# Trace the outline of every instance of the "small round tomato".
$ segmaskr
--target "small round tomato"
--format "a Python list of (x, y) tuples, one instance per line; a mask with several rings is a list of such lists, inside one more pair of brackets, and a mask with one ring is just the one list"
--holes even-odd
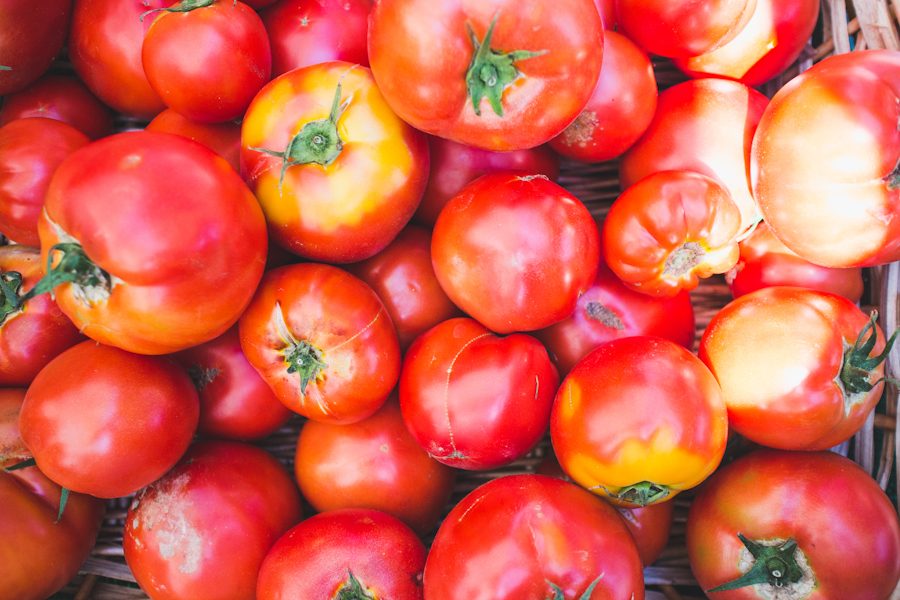
[(204, 123), (193, 121), (171, 109), (167, 109), (159, 114), (144, 128), (148, 131), (156, 131), (172, 133), (195, 141), (202, 144), (226, 159), (236, 172), (240, 172), (240, 135), (241, 127), (238, 123), (231, 121), (220, 123)]
[(0, 5), (0, 96), (19, 91), (35, 81), (48, 70), (63, 46), (69, 27), (73, 0), (48, 0), (35, 4), (26, 0), (4, 0)]

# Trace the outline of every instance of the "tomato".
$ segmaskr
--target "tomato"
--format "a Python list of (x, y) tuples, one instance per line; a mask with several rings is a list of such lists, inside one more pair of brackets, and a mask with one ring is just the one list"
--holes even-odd
[(61, 121), (32, 117), (16, 120), (0, 128), (0, 232), (17, 243), (36, 247), (40, 245), (37, 227), (38, 219), (43, 209), (45, 195), (53, 175), (63, 160), (78, 149), (90, 143), (90, 139), (76, 128)]
[(312, 600), (328, 600), (336, 598), (382, 598), (394, 600), (422, 600), (422, 572), (425, 564), (426, 548), (411, 530), (396, 518), (375, 510), (361, 509), (345, 509), (325, 512), (310, 518), (293, 528), (278, 541), (266, 557), (259, 574), (258, 600), (276, 600), (284, 598), (300, 598)]
[(378, 295), (384, 304), (397, 331), (401, 351), (405, 352), (414, 339), (429, 329), (448, 319), (464, 315), (449, 299), (437, 280), (431, 260), (431, 232), (415, 225), (407, 225), (384, 250), (364, 261), (347, 265), (347, 270), (367, 283)]
[(222, 335), (205, 343), (177, 353), (173, 357), (187, 372), (197, 389), (200, 403), (200, 414), (197, 433), (202, 436), (247, 441), (260, 439), (272, 434), (282, 427), (293, 413), (280, 402), (271, 389), (247, 360), (241, 348), (238, 326), (234, 325)]
[(29, 457), (19, 434), (17, 421), (25, 395), (25, 389), (0, 389), (0, 507), (0, 566), (0, 600), (42, 600), (54, 594), (72, 579), (90, 555), (98, 535), (106, 506), (104, 500), (81, 494), (69, 493), (63, 515), (59, 516), (62, 488), (48, 479), (38, 468), (33, 466), (7, 473), (3, 471)]
[(476, 321), (465, 317), (446, 321), (417, 338), (406, 354), (400, 379), (400, 401), (405, 423), (416, 442), (437, 460), (450, 466), (471, 470), (486, 470), (509, 464), (523, 457), (540, 441), (547, 429), (553, 397), (559, 383), (558, 374), (542, 345), (532, 337), (521, 333), (500, 338)]
[(751, 145), (754, 133), (768, 102), (767, 98), (755, 90), (737, 82), (708, 78), (681, 83), (660, 93), (656, 115), (644, 134), (621, 158), (619, 165), (620, 181), (623, 191), (650, 174), (665, 170), (688, 170), (711, 177), (727, 189), (741, 213), (741, 231), (748, 229), (758, 218), (756, 205), (750, 190), (749, 170)]
[(74, 78), (55, 75), (45, 75), (32, 84), (18, 92), (8, 95), (0, 108), (0, 128), (13, 120), (30, 117), (43, 117), (62, 121), (71, 125), (93, 140), (112, 134), (113, 130), (112, 115), (108, 107), (99, 101), (82, 82)]
[(900, 91), (900, 53), (893, 51), (875, 51), (834, 56), (822, 61), (778, 91), (762, 118), (754, 139), (751, 165), (754, 195), (765, 219), (775, 236), (793, 251), (810, 262), (830, 267), (857, 267), (878, 265), (900, 259), (900, 200), (897, 163), (900, 156), (900, 135), (896, 115), (896, 99)]
[(175, 362), (168, 358), (139, 355), (87, 340), (62, 353), (42, 370), (28, 389), (20, 417), (21, 435), (40, 468), (49, 478), (70, 490), (104, 498), (114, 498), (128, 495), (149, 484), (169, 470), (184, 454), (197, 427), (199, 408), (197, 394), (188, 376)]
[(618, 21), (616, 13), (616, 4), (615, 0), (593, 0), (601, 16), (603, 27), (605, 31), (616, 31), (618, 25)]
[(658, 297), (672, 297), (682, 290), (692, 290), (698, 285), (699, 279), (726, 272), (735, 265), (739, 257), (737, 237), (741, 224), (741, 214), (728, 192), (713, 179), (691, 171), (661, 171), (648, 176), (627, 189), (612, 205), (603, 225), (602, 252), (607, 264), (626, 285), (636, 291)]
[(431, 0), (379, 0), (374, 3), (369, 22), (368, 53), (375, 78), (390, 107), (404, 120), (421, 131), (487, 150), (509, 151), (534, 147), (550, 140), (574, 120), (590, 98), (599, 75), (603, 52), (602, 24), (598, 10), (590, 0), (558, 0), (552, 3), (503, 0), (475, 3), (462, 0), (450, 0), (436, 4)]
[(241, 117), (258, 91), (269, 81), (271, 72), (271, 52), (265, 27), (255, 11), (242, 2), (221, 0), (182, 0), (179, 4), (156, 15), (144, 38), (141, 54), (142, 65), (152, 88), (168, 106), (193, 121), (217, 123)]
[(685, 289), (670, 298), (657, 298), (632, 290), (622, 282), (601, 259), (595, 283), (578, 299), (577, 307), (571, 316), (546, 328), (531, 333), (546, 346), (562, 377), (568, 374), (577, 362), (602, 343), (615, 339), (640, 335), (653, 335), (669, 339), (689, 350), (693, 349), (695, 334), (695, 316), (689, 293)]
[(710, 477), (692, 504), (687, 522), (687, 547), (694, 576), (705, 590), (716, 589), (733, 582), (738, 588), (711, 593), (710, 597), (726, 600), (757, 600), (761, 598), (790, 598), (858, 600), (889, 597), (900, 579), (900, 527), (894, 505), (868, 473), (848, 459), (831, 452), (801, 453), (761, 449), (728, 465)]
[(828, 268), (813, 264), (801, 258), (783, 244), (774, 236), (766, 223), (761, 222), (751, 234), (740, 242), (740, 258), (736, 265), (725, 275), (733, 297), (736, 298), (764, 287), (781, 286), (798, 286), (841, 295), (854, 303), (858, 303), (863, 295), (864, 287), (861, 268)]
[(544, 600), (550, 598), (644, 600), (644, 585), (640, 557), (628, 529), (612, 507), (571, 483), (540, 475), (513, 475), (492, 480), (475, 489), (454, 507), (439, 529), (431, 548), (425, 567), (425, 596), (430, 600), (465, 600), (488, 598), (492, 600)]
[(656, 110), (658, 95), (656, 79), (649, 57), (635, 44), (623, 35), (607, 30), (604, 34), (604, 51), (603, 66), (596, 86), (587, 104), (575, 120), (561, 133), (550, 141), (551, 147), (564, 156), (582, 162), (590, 163), (605, 161), (618, 157), (638, 140), (652, 121)]
[[(34, 297), (17, 308), (12, 305), (3, 293), (0, 326), (0, 387), (28, 386), (42, 368), (63, 351), (86, 339), (63, 313), (49, 295)], [(0, 270), (3, 283), (19, 299), (37, 283), (44, 274), (38, 249), (18, 245), (0, 246)]]
[(599, 234), (596, 224), (587, 209), (578, 199), (543, 175), (519, 171), (502, 171), (484, 175), (468, 185), (448, 203), (438, 218), (432, 237), (432, 260), (438, 280), (450, 299), (465, 312), (495, 332), (503, 334), (518, 331), (529, 331), (546, 327), (571, 315), (579, 296), (590, 287), (595, 277), (599, 260)]
[(716, 380), (703, 363), (687, 350), (663, 338), (637, 336), (610, 341), (598, 347), (577, 364), (563, 382), (554, 401), (550, 430), (553, 447), (560, 464), (573, 481), (619, 506), (643, 506), (669, 500), (681, 491), (697, 486), (718, 466), (724, 454), (728, 425), (727, 409)]
[(59, 53), (66, 38), (72, 12), (72, 0), (49, 0), (36, 4), (23, 0), (4, 0), (0, 5), (0, 96), (19, 91), (35, 81), (47, 71)]
[(246, 113), (242, 126), (242, 173), (264, 210), (273, 242), (305, 258), (323, 262), (346, 263), (366, 259), (383, 249), (410, 220), (420, 200), (428, 172), (428, 154), (425, 136), (399, 119), (387, 105), (367, 68), (336, 61), (295, 70), (273, 80), (261, 90)]
[(295, 69), (330, 61), (343, 61), (369, 67), (366, 44), (369, 14), (373, 0), (281, 0), (259, 13), (270, 40), (272, 55), (272, 78), (276, 77)]
[(100, 342), (145, 354), (162, 354), (184, 349), (215, 338), (234, 324), (249, 302), (262, 275), (267, 247), (264, 217), (251, 192), (225, 160), (199, 144), (172, 134), (140, 131), (119, 134), (96, 141), (69, 156), (57, 170), (49, 188), (39, 226), (44, 264), (51, 258), (57, 270), (75, 269), (69, 280), (58, 275), (48, 281), (62, 310), (86, 335)]
[(437, 525), (451, 496), (456, 479), (456, 471), (432, 458), (416, 443), (404, 424), (397, 396), (393, 394), (375, 414), (355, 424), (343, 425), (326, 424), (310, 420), (305, 423), (298, 438), (295, 462), (295, 474), (302, 494), (318, 512), (348, 508), (364, 508), (378, 510), (400, 519), (420, 536), (427, 534)]
[(300, 521), (302, 514), (299, 492), (287, 471), (272, 455), (254, 446), (233, 442), (196, 442), (173, 469), (137, 494), (129, 509), (125, 522), (123, 544), (126, 561), (140, 587), (155, 600), (255, 600), (258, 574), (266, 554), (282, 534)]
[(167, 7), (170, 0), (118, 0), (112, 3), (105, 0), (76, 0), (72, 16), (72, 23), (68, 41), (69, 58), (78, 76), (97, 97), (116, 111), (141, 120), (149, 120), (167, 107), (148, 83), (141, 61), (141, 50), (144, 36), (153, 19), (139, 19), (146, 11)]
[(383, 304), (372, 289), (358, 278), (335, 266), (303, 263), (274, 269), (265, 274), (251, 303), (239, 321), (241, 345), (248, 360), (267, 382), (284, 405), (310, 419), (331, 423), (347, 424), (359, 421), (373, 414), (381, 407), (396, 384), (400, 373), (400, 352), (395, 329)]
[(742, 296), (719, 311), (709, 324), (700, 343), (699, 356), (718, 379), (728, 408), (729, 421), (736, 432), (762, 445), (789, 450), (818, 450), (830, 448), (850, 438), (862, 425), (881, 397), (885, 343), (883, 335), (875, 322), (847, 299), (828, 293), (794, 287), (771, 287)]
[(171, 133), (197, 141), (226, 159), (236, 172), (240, 172), (240, 136), (241, 126), (233, 121), (221, 123), (203, 123), (191, 120), (171, 109), (167, 109), (159, 114), (146, 126), (145, 130)]

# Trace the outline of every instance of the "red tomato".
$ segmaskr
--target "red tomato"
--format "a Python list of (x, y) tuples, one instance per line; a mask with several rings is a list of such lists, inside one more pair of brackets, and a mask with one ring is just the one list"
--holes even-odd
[(491, 150), (508, 151), (534, 147), (550, 140), (572, 122), (589, 100), (599, 75), (603, 52), (602, 23), (597, 9), (590, 0), (559, 0), (555, 2), (500, 0), (478, 3), (456, 0), (435, 3), (431, 0), (380, 0), (374, 4), (369, 23), (368, 52), (374, 76), (391, 107), (401, 118), (420, 130), (468, 145)]
[(152, 88), (167, 106), (194, 121), (218, 123), (241, 117), (258, 91), (269, 81), (271, 72), (271, 52), (265, 27), (255, 11), (242, 2), (222, 0), (184, 0), (179, 4), (156, 15), (144, 38), (141, 54), (142, 65)]
[(618, 21), (616, 13), (616, 4), (615, 0), (593, 0), (601, 16), (603, 27), (605, 31), (615, 31), (618, 26)]
[(436, 223), (432, 239), (432, 260), (437, 278), (450, 299), (465, 312), (495, 332), (503, 334), (518, 331), (529, 331), (546, 327), (571, 315), (579, 296), (590, 287), (595, 277), (599, 261), (599, 234), (596, 224), (585, 206), (575, 197), (545, 176), (521, 171), (502, 171), (482, 176), (468, 185), (447, 204)]
[(93, 549), (106, 507), (104, 500), (77, 493), (69, 494), (63, 515), (59, 517), (62, 488), (48, 479), (38, 468), (33, 466), (8, 473), (2, 471), (29, 457), (20, 437), (17, 424), (19, 414), (25, 395), (25, 389), (0, 389), (0, 514), (0, 582), (0, 600), (42, 600), (56, 593), (75, 576)]
[(559, 383), (559, 376), (542, 345), (532, 337), (521, 333), (500, 338), (473, 319), (459, 318), (446, 321), (417, 338), (406, 354), (400, 379), (400, 401), (405, 423), (413, 437), (432, 457), (449, 466), (472, 470), (492, 469), (511, 463), (527, 454), (540, 440), (547, 430), (553, 398)]
[(813, 264), (801, 258), (783, 244), (774, 236), (766, 223), (761, 222), (752, 233), (740, 242), (740, 260), (725, 276), (733, 297), (736, 298), (764, 287), (781, 286), (794, 286), (808, 288), (840, 295), (855, 303), (859, 303), (864, 291), (864, 286), (861, 268), (828, 268)]
[(47, 71), (63, 46), (69, 26), (72, 9), (72, 0), (47, 0), (36, 4), (25, 0), (4, 0), (0, 5), (0, 96), (19, 91), (35, 81)]
[(428, 600), (469, 600), (473, 599), (510, 600), (557, 598), (644, 600), (644, 585), (640, 557), (628, 529), (612, 507), (571, 483), (539, 475), (516, 475), (495, 479), (478, 487), (454, 507), (439, 529), (425, 565), (425, 595)]
[(242, 174), (264, 208), (272, 241), (303, 257), (322, 262), (347, 263), (371, 257), (385, 247), (410, 220), (421, 198), (428, 172), (428, 154), (425, 136), (399, 119), (384, 100), (368, 68), (335, 61), (294, 70), (272, 81), (259, 93), (245, 115), (242, 126)]
[(900, 153), (900, 131), (897, 126), (896, 99), (900, 93), (900, 53), (893, 51), (854, 52), (825, 59), (778, 91), (762, 119), (753, 142), (752, 163), (753, 190), (763, 216), (776, 237), (804, 259), (828, 267), (855, 267), (879, 265), (900, 259), (900, 196), (897, 164)]
[(761, 445), (789, 450), (818, 450), (830, 448), (850, 438), (862, 425), (881, 397), (885, 340), (880, 328), (855, 305), (843, 297), (813, 290), (789, 287), (771, 287), (742, 296), (718, 312), (708, 326), (700, 342), (699, 355), (717, 378), (728, 406), (729, 422), (736, 432)]
[(55, 75), (45, 75), (29, 86), (16, 93), (8, 95), (0, 108), (0, 128), (13, 120), (30, 117), (43, 117), (62, 121), (71, 125), (93, 140), (112, 134), (113, 126), (111, 111), (93, 95), (83, 83), (77, 79)]
[(562, 378), (587, 354), (602, 343), (615, 339), (640, 335), (652, 335), (666, 338), (692, 351), (695, 338), (695, 316), (689, 293), (685, 289), (670, 298), (658, 298), (634, 291), (622, 283), (601, 259), (595, 283), (578, 299), (577, 307), (571, 316), (547, 328), (532, 332), (533, 336), (546, 346)]
[(401, 352), (405, 352), (414, 339), (426, 331), (446, 320), (463, 316), (463, 312), (451, 302), (437, 280), (431, 260), (431, 232), (415, 225), (407, 225), (384, 250), (364, 261), (346, 266), (347, 270), (361, 279), (371, 287), (383, 302), (397, 331)]
[(41, 245), (36, 226), (44, 205), (44, 199), (52, 177), (59, 165), (76, 150), (90, 143), (90, 139), (78, 129), (61, 121), (34, 117), (16, 120), (0, 128), (0, 232), (17, 243), (37, 247)]
[(171, 133), (194, 140), (212, 150), (224, 158), (234, 168), (236, 172), (240, 172), (240, 139), (241, 125), (233, 121), (221, 123), (203, 123), (191, 120), (171, 109), (167, 109), (155, 117), (146, 127), (146, 131), (157, 131)]
[(422, 573), (425, 565), (426, 549), (417, 536), (399, 520), (379, 511), (364, 509), (345, 509), (322, 513), (310, 518), (293, 528), (278, 541), (266, 557), (259, 574), (258, 600), (277, 600), (287, 598), (319, 599), (340, 598), (383, 598), (393, 600), (422, 600)]
[(336, 267), (311, 263), (304, 263), (277, 268), (265, 274), (253, 299), (239, 323), (242, 348), (249, 361), (288, 408), (311, 419), (331, 423), (353, 423), (372, 415), (381, 407), (396, 384), (400, 373), (400, 352), (395, 329), (383, 304), (372, 289), (359, 279)]
[(302, 494), (318, 512), (348, 508), (364, 508), (382, 511), (401, 520), (422, 537), (437, 525), (450, 498), (456, 479), (456, 471), (433, 459), (416, 443), (404, 424), (397, 397), (395, 393), (375, 414), (355, 424), (337, 425), (308, 421), (304, 424), (298, 439), (295, 463), (295, 474)]
[(78, 281), (50, 279), (59, 307), (90, 338), (131, 351), (149, 354), (162, 354), (184, 349), (215, 338), (233, 325), (251, 299), (263, 271), (267, 246), (264, 217), (252, 194), (226, 161), (201, 145), (172, 134), (142, 131), (118, 134), (92, 143), (71, 155), (56, 172), (50, 186), (39, 225), (44, 265), (52, 257), (58, 270), (74, 263)]
[(614, 340), (599, 346), (576, 365), (563, 382), (554, 401), (550, 432), (554, 450), (561, 465), (574, 482), (620, 506), (643, 506), (669, 500), (681, 491), (697, 486), (718, 466), (724, 454), (728, 427), (727, 409), (716, 380), (703, 363), (683, 347), (662, 338), (639, 336)]
[(713, 179), (691, 171), (661, 171), (648, 176), (627, 189), (612, 205), (603, 225), (602, 253), (608, 265), (627, 286), (636, 291), (657, 297), (673, 297), (682, 290), (692, 290), (698, 285), (699, 279), (726, 272), (735, 265), (739, 257), (739, 248), (736, 238), (741, 226), (741, 214), (728, 192)]
[(762, 449), (733, 462), (713, 475), (693, 502), (687, 521), (687, 543), (692, 571), (703, 589), (709, 590), (734, 582), (738, 588), (709, 595), (720, 600), (756, 600), (764, 598), (787, 598), (859, 600), (888, 599), (900, 579), (900, 530), (896, 509), (871, 476), (850, 460), (831, 452), (800, 453)]
[(272, 78), (277, 77), (291, 70), (329, 61), (342, 61), (369, 67), (366, 44), (368, 25), (368, 17), (373, 0), (281, 0), (259, 13), (266, 28), (272, 49)]
[(232, 442), (198, 442), (192, 446), (173, 469), (136, 495), (126, 517), (123, 542), (126, 561), (140, 587), (155, 600), (252, 600), (256, 598), (257, 577), (265, 556), (281, 535), (300, 521), (302, 515), (299, 492), (285, 468), (270, 454), (253, 446)]
[(87, 340), (62, 353), (42, 370), (28, 389), (19, 422), (23, 439), (43, 472), (54, 481), (71, 490), (104, 498), (114, 498), (128, 495), (153, 482), (171, 468), (185, 452), (197, 427), (199, 408), (196, 390), (182, 368), (169, 358), (139, 355)]

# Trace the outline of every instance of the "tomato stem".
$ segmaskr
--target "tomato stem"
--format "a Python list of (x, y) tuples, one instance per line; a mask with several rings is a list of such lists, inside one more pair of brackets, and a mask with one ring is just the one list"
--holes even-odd
[(196, 389), (199, 392), (215, 379), (221, 372), (218, 368), (213, 367), (205, 370), (201, 365), (195, 364), (186, 369), (187, 373), (190, 377)]
[[(602, 579), (605, 573), (603, 573), (595, 579), (585, 591), (579, 599), (580, 600), (589, 600), (597, 583)], [(549, 598), (546, 600), (565, 600), (562, 589), (557, 585), (547, 580), (544, 581), (550, 586), (554, 593), (553, 598)]]
[(289, 330), (285, 321), (281, 307), (280, 302), (276, 302), (275, 321), (276, 329), (287, 347), (283, 350), (284, 360), (288, 365), (287, 374), (298, 373), (301, 379), (300, 392), (301, 396), (305, 396), (305, 390), (310, 380), (316, 380), (327, 369), (328, 365), (322, 361), (323, 351), (313, 346), (309, 340), (298, 341)]
[[(101, 288), (101, 299), (108, 294), (112, 287), (112, 279), (107, 271), (102, 269), (89, 259), (80, 244), (71, 242), (57, 244), (51, 247), (48, 253), (47, 266), (47, 274), (26, 294), (21, 298), (20, 306), (37, 295), (49, 292), (64, 283), (71, 283), (82, 288)], [(62, 257), (55, 267), (51, 267), (53, 257), (56, 252), (62, 253)], [(93, 302), (93, 297), (87, 299)]]
[[(144, 17), (148, 14), (156, 12), (189, 12), (198, 8), (208, 7), (213, 4), (216, 0), (183, 0), (178, 6), (169, 8), (158, 8), (147, 11), (141, 14), (140, 21), (143, 21)], [(234, 0), (234, 4), (236, 7), (236, 0)]]
[(376, 597), (364, 588), (357, 578), (353, 575), (352, 571), (348, 569), (349, 578), (339, 589), (334, 600), (372, 600)]
[(0, 275), (0, 288), (3, 294), (3, 303), (0, 307), (0, 324), (11, 314), (21, 310), (22, 303), (18, 294), (22, 284), (22, 276), (19, 272), (13, 271), (9, 271)]
[(888, 190), (894, 190), (900, 187), (900, 158), (898, 160), (891, 172), (886, 176), (883, 179), (886, 183)]
[(667, 497), (670, 493), (668, 487), (647, 481), (645, 481), (624, 488), (617, 494), (608, 494), (617, 500), (631, 503), (643, 507), (661, 500)]
[(898, 335), (899, 329), (892, 334), (881, 354), (870, 358), (869, 355), (874, 348), (877, 341), (876, 329), (877, 311), (870, 312), (870, 320), (860, 332), (852, 348), (845, 354), (840, 374), (840, 378), (846, 391), (851, 394), (868, 393), (879, 383), (887, 379), (883, 377), (873, 383), (868, 380), (872, 371), (886, 360)]
[(695, 267), (703, 262), (705, 251), (701, 244), (697, 242), (685, 242), (669, 254), (664, 264), (663, 275), (674, 277), (679, 277), (690, 271)]
[(798, 544), (792, 537), (780, 545), (766, 546), (754, 543), (738, 532), (737, 536), (752, 555), (756, 561), (749, 571), (737, 579), (707, 591), (706, 593), (735, 590), (744, 587), (757, 584), (769, 584), (780, 588), (787, 584), (798, 583), (803, 577), (803, 572), (797, 563), (795, 553)]
[(596, 301), (586, 302), (585, 311), (589, 319), (598, 321), (604, 325), (615, 329), (619, 331), (624, 331), (625, 327), (619, 316), (611, 309)]

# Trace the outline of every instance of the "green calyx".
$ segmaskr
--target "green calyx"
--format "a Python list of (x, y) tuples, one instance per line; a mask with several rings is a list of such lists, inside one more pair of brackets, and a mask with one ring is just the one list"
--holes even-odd
[[(110, 275), (89, 259), (80, 244), (71, 242), (57, 244), (51, 247), (48, 255), (47, 274), (26, 294), (20, 299), (20, 306), (37, 295), (50, 292), (59, 285), (69, 282), (84, 288), (101, 288), (108, 294), (112, 285)], [(62, 257), (55, 267), (51, 267), (53, 257), (55, 253), (62, 253)]]
[(364, 588), (357, 578), (353, 574), (348, 568), (349, 579), (339, 589), (333, 600), (378, 600), (373, 594)]
[[(213, 4), (217, 0), (182, 0), (180, 4), (177, 6), (169, 8), (159, 8), (147, 11), (141, 14), (140, 21), (143, 21), (144, 17), (148, 14), (156, 12), (188, 12), (200, 8), (207, 7)], [(233, 6), (236, 6), (236, 0), (234, 0)]]
[(627, 502), (642, 507), (652, 504), (669, 496), (670, 492), (667, 486), (663, 486), (647, 481), (645, 481), (623, 488), (618, 495), (607, 492), (609, 496), (621, 502)]
[(780, 545), (772, 546), (761, 546), (744, 537), (741, 533), (737, 533), (738, 537), (756, 561), (752, 568), (741, 577), (732, 581), (707, 591), (709, 593), (734, 590), (744, 587), (757, 584), (769, 584), (780, 588), (786, 585), (797, 583), (803, 578), (803, 573), (794, 556), (798, 544), (792, 537)]
[[(34, 466), (37, 464), (35, 458), (31, 458), (4, 469), (2, 470), (7, 473)], [(60, 505), (57, 518), (54, 524), (58, 523), (62, 518), (69, 495), (69, 489), (63, 487), (61, 490), (61, 494)]]
[[(589, 600), (590, 597), (596, 585), (603, 577), (605, 573), (602, 574), (593, 581), (578, 600)], [(554, 592), (554, 596), (551, 598), (546, 599), (548, 600), (565, 600), (562, 590), (559, 586), (547, 580), (545, 580)]]
[(0, 71), (5, 70), (12, 70), (12, 68), (7, 66), (0, 65)]
[(870, 358), (869, 355), (874, 348), (877, 341), (876, 329), (877, 311), (872, 311), (869, 322), (860, 332), (852, 348), (845, 352), (839, 377), (847, 393), (852, 395), (869, 393), (878, 383), (888, 379), (884, 377), (874, 382), (869, 381), (872, 371), (884, 362), (890, 352), (900, 330), (894, 332), (890, 338), (881, 354)]
[(323, 375), (328, 366), (322, 361), (323, 351), (313, 346), (309, 340), (298, 341), (290, 331), (284, 318), (280, 303), (276, 301), (275, 326), (286, 347), (282, 352), (285, 362), (288, 366), (287, 373), (292, 374), (297, 373), (301, 379), (300, 394), (305, 397), (305, 390), (310, 380), (314, 381)]
[[(900, 187), (900, 159), (899, 159), (892, 171), (887, 175), (883, 179), (886, 183), (888, 190), (894, 190)], [(900, 123), (897, 124), (900, 126)]]
[(21, 309), (22, 303), (20, 300), (19, 293), (22, 283), (22, 277), (20, 273), (15, 271), (10, 271), (0, 274), (0, 289), (3, 295), (0, 307), (0, 323), (11, 314), (16, 312)]
[(31, 458), (7, 468), (4, 468), (3, 471), (8, 473), (33, 466), (36, 466), (36, 460), (33, 458)]
[(536, 52), (520, 50), (505, 53), (493, 50), (490, 46), (494, 30), (500, 11), (495, 14), (483, 40), (479, 41), (470, 23), (466, 24), (475, 51), (466, 76), (467, 91), (476, 115), (481, 116), (480, 104), (483, 97), (487, 97), (495, 113), (499, 116), (503, 117), (502, 96), (506, 88), (523, 75), (512, 63), (545, 54), (547, 50), (536, 51)]

